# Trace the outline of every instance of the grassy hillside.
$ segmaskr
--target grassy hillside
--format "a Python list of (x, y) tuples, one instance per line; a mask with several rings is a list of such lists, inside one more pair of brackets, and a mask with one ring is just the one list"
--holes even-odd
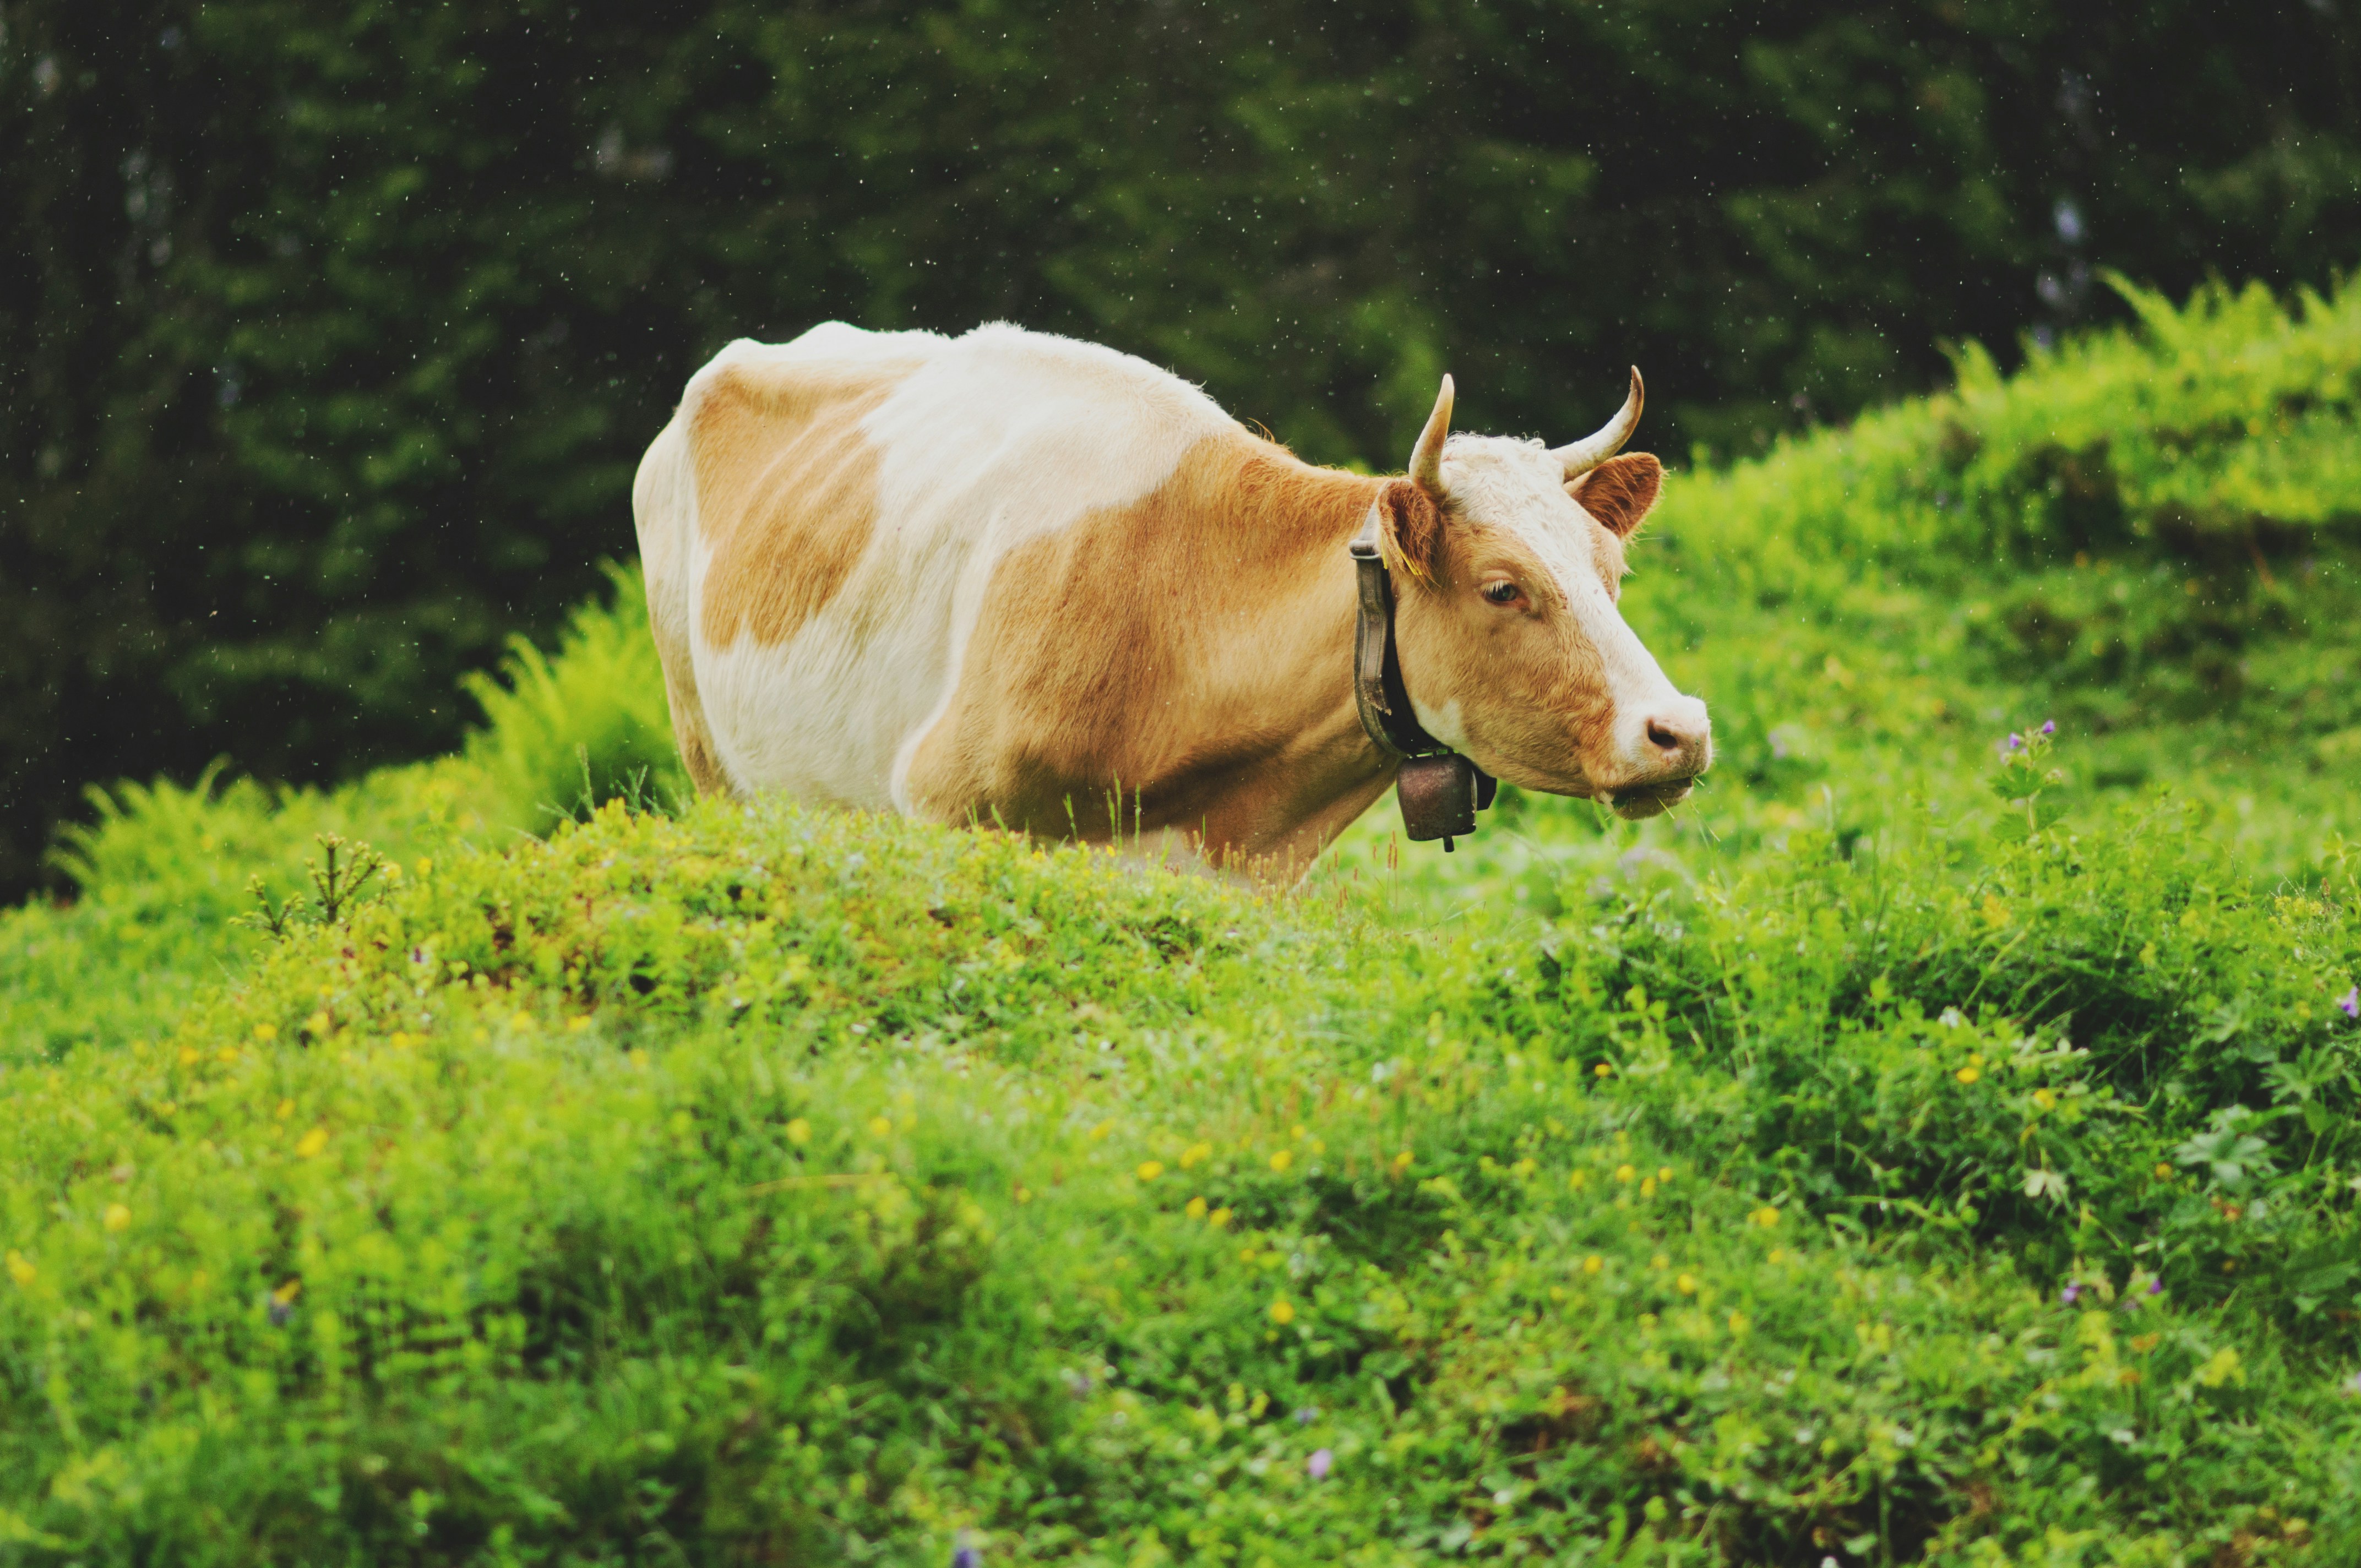
[[(1673, 484), (1626, 603), (1678, 680), (1712, 701), (1724, 761), (1693, 812), (1642, 825), (1513, 794), (1460, 856), (1400, 845), (1381, 806), (1299, 893), (1267, 897), (1021, 840), (763, 806), (681, 805), (635, 601), (585, 611), (554, 658), (521, 650), (466, 753), (329, 795), (131, 787), (67, 846), (83, 896), (0, 917), (0, 1556), (29, 1562), (946, 1561), (1393, 1563), (1451, 1555), (1620, 1563), (2341, 1563), (2361, 1557), (2360, 917), (2361, 705), (2352, 692), (2361, 494), (2361, 292), (2284, 313), (2262, 296), (2212, 294), (1997, 380), (1971, 350), (1957, 391)], [(331, 829), (393, 858), (353, 894), (302, 874)], [(233, 923), (260, 874), (279, 931)]]

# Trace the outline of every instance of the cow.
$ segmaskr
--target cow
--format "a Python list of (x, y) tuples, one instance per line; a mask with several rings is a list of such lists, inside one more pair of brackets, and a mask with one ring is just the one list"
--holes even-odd
[(639, 467), (632, 495), (649, 609), (682, 761), (699, 793), (760, 794), (1085, 841), (1162, 834), (1216, 865), (1296, 874), (1390, 786), (1400, 760), (1362, 722), (1355, 693), (1356, 570), (1346, 543), (1373, 530), (1391, 588), (1400, 679), (1419, 727), (1492, 775), (1528, 790), (1604, 799), (1627, 818), (1653, 815), (1682, 799), (1712, 755), (1706, 706), (1676, 690), (1618, 610), (1626, 545), (1657, 498), (1663, 469), (1649, 454), (1616, 455), (1638, 422), (1643, 392), (1636, 369), (1622, 411), (1595, 435), (1554, 450), (1536, 441), (1449, 433), (1455, 387), (1447, 375), (1403, 476), (1370, 477), (1310, 465), (1233, 420), (1197, 386), (1115, 349), (997, 323), (953, 336), (825, 323), (782, 345), (736, 341), (698, 371)]

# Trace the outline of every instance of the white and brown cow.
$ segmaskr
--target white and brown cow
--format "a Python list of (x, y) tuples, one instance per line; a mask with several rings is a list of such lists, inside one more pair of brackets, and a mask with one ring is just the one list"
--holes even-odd
[(1683, 796), (1711, 752), (1705, 706), (1675, 690), (1617, 610), (1625, 543), (1657, 498), (1662, 468), (1651, 455), (1612, 455), (1638, 420), (1640, 382), (1615, 422), (1572, 447), (1449, 433), (1448, 377), (1405, 477), (1367, 477), (1308, 465), (1231, 419), (1198, 389), (1138, 359), (1099, 346), (995, 324), (954, 338), (823, 324), (783, 346), (735, 342), (698, 372), (639, 468), (633, 499), (653, 622), (680, 750), (696, 786), (1089, 838), (1111, 836), (1110, 798), (1122, 794), (1122, 829), (1180, 834), (1215, 862), (1298, 869), (1389, 788), (1395, 768), (1362, 729), (1353, 689), (1356, 586), (1345, 546), (1375, 503), (1394, 584), (1401, 668), (1418, 722), (1494, 775), (1529, 789), (1610, 799), (1624, 816), (1649, 816)]

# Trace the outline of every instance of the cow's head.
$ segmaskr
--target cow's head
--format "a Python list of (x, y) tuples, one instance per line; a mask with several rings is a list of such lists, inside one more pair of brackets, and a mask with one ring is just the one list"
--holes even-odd
[(1447, 375), (1405, 477), (1382, 496), (1405, 682), (1420, 723), (1497, 777), (1547, 793), (1607, 798), (1627, 818), (1652, 816), (1683, 798), (1711, 760), (1710, 730), (1705, 704), (1677, 692), (1618, 610), (1625, 547), (1657, 499), (1663, 469), (1653, 455), (1615, 455), (1639, 421), (1643, 388), (1634, 369), (1625, 407), (1596, 434), (1560, 449), (1508, 438), (1448, 435), (1454, 388)]

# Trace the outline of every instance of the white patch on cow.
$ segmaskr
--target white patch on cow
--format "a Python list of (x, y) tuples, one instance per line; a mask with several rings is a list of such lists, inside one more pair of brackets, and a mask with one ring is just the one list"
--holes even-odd
[[(1193, 444), (1235, 426), (1202, 391), (1145, 362), (1106, 348), (995, 323), (954, 339), (919, 333), (877, 334), (829, 323), (783, 346), (736, 344), (723, 353), (786, 360), (922, 360), (861, 427), (878, 455), (879, 489), (872, 540), (838, 594), (784, 646), (763, 646), (745, 635), (726, 649), (693, 640), (697, 685), (720, 762), (737, 786), (869, 808), (911, 811), (906, 777), (919, 744), (950, 707), (994, 571), (1013, 549), (1071, 527), (1092, 511), (1139, 502), (1165, 483)], [(688, 603), (700, 606), (710, 553), (699, 541)]]
[(1466, 751), (1467, 743), (1459, 701), (1455, 696), (1447, 700), (1438, 708), (1419, 702), (1413, 696), (1411, 700), (1413, 716), (1427, 733), (1453, 750)]
[[(1510, 532), (1543, 563), (1560, 591), (1580, 632), (1595, 651), (1614, 714), (1613, 741), (1618, 762), (1636, 773), (1648, 771), (1655, 762), (1645, 735), (1648, 716), (1703, 705), (1680, 694), (1623, 618), (1599, 575), (1598, 526), (1565, 492), (1560, 463), (1540, 444), (1508, 438), (1455, 435), (1444, 449), (1444, 488), (1466, 514)], [(1441, 739), (1452, 739), (1428, 726)]]
[(705, 554), (698, 547), (698, 516), (693, 457), (686, 422), (675, 415), (650, 446), (636, 472), (632, 494), (634, 517), (649, 603), (652, 630), (661, 649), (688, 644), (695, 616), (689, 595), (692, 575), (701, 583), (702, 570), (684, 554)]

